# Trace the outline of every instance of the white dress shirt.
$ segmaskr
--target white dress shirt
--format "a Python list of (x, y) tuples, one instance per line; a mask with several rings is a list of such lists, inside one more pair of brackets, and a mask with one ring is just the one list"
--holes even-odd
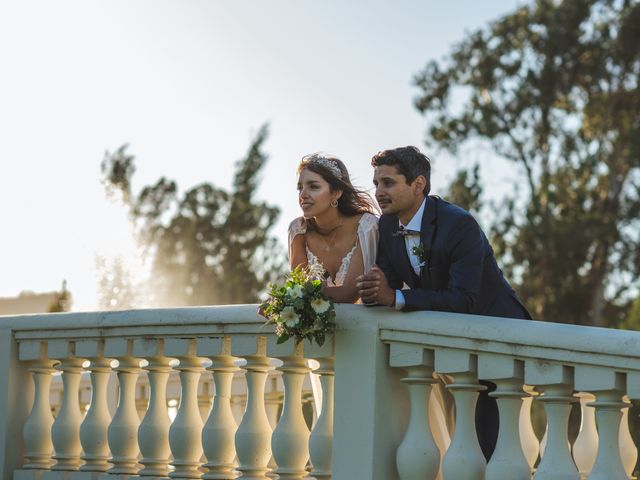
[[(426, 201), (426, 197), (417, 211), (406, 226), (399, 221), (399, 226), (411, 232), (404, 236), (405, 247), (412, 267), (416, 275), (420, 275), (420, 269), (421, 261), (417, 255), (413, 252), (413, 248), (419, 246), (421, 237), (421, 227)], [(400, 311), (405, 305), (405, 298), (400, 289), (396, 289), (396, 295), (395, 308)]]

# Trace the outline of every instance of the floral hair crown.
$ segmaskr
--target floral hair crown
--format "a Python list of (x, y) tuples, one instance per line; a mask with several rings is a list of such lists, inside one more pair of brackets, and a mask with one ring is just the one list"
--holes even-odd
[(317, 154), (313, 154), (303, 158), (303, 164), (309, 165), (310, 164), (314, 164), (319, 165), (325, 169), (330, 171), (333, 175), (339, 179), (342, 179), (342, 172), (337, 162), (329, 158)]

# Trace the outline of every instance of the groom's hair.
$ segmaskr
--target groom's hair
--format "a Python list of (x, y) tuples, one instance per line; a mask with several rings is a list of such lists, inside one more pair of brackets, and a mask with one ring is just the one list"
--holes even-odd
[(429, 194), (431, 185), (430, 178), (431, 168), (429, 158), (413, 146), (409, 146), (381, 151), (372, 157), (371, 164), (374, 168), (383, 165), (395, 166), (399, 173), (405, 176), (407, 184), (411, 184), (420, 174), (426, 178), (426, 184), (423, 191), (425, 196)]

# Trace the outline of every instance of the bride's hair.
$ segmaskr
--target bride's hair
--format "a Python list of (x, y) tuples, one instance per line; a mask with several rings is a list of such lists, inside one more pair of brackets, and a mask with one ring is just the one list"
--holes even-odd
[(376, 213), (376, 209), (370, 195), (363, 190), (356, 188), (351, 182), (347, 168), (341, 160), (333, 156), (326, 155), (321, 153), (313, 153), (304, 156), (297, 168), (298, 174), (306, 169), (318, 174), (330, 185), (331, 191), (341, 190), (342, 194), (338, 201), (338, 210), (343, 214), (347, 216), (352, 216), (364, 213)]

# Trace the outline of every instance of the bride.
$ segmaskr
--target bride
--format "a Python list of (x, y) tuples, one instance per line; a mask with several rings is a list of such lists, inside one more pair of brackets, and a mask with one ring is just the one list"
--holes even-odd
[(376, 210), (370, 196), (352, 185), (348, 172), (343, 162), (337, 158), (317, 153), (313, 153), (303, 157), (297, 169), (298, 177), (297, 187), (298, 199), (303, 215), (292, 221), (289, 227), (289, 257), (291, 269), (301, 266), (321, 271), (326, 281), (323, 292), (335, 302), (344, 303), (354, 303), (359, 299), (355, 279), (364, 273), (368, 272), (375, 262), (378, 238)]

